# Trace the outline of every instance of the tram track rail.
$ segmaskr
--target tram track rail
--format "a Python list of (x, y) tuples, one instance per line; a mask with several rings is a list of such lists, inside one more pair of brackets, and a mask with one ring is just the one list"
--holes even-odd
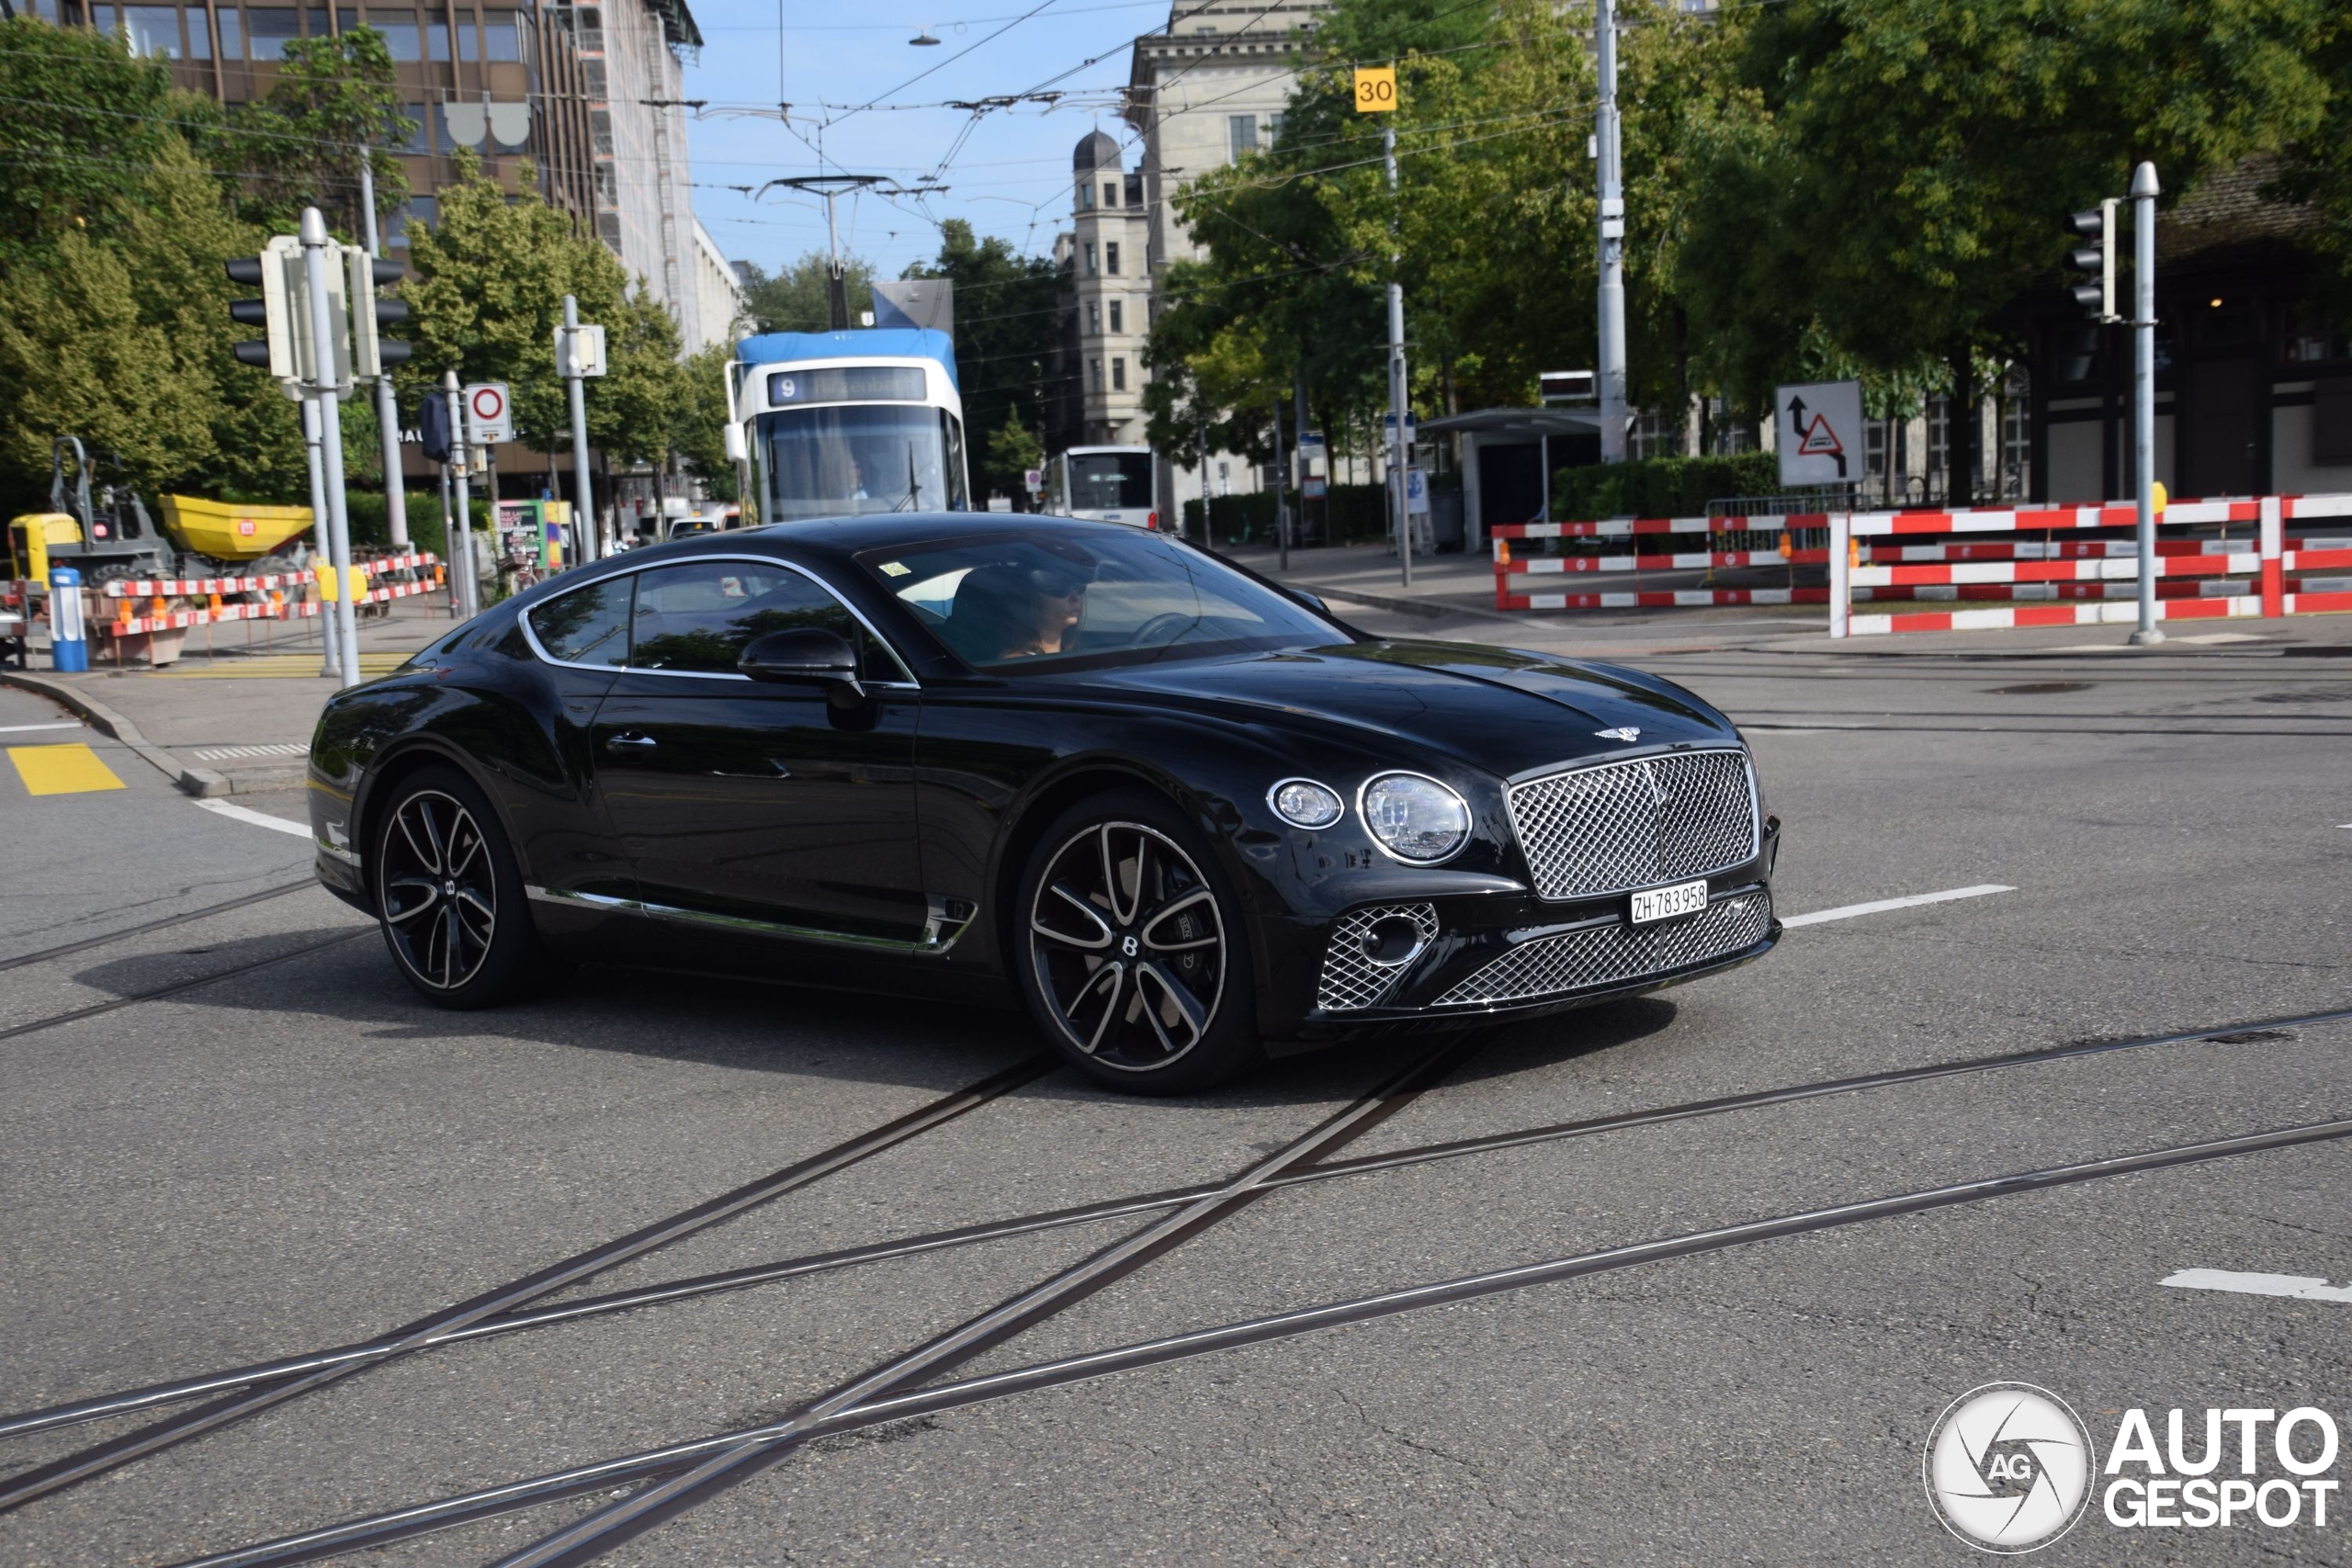
[(68, 957), (121, 941), (223, 914), (320, 886), (315, 878), (306, 876), (301, 880), (272, 887), (241, 897), (45, 949), (0, 959), (0, 972)]
[[(2352, 1022), (2352, 1009), (2222, 1024), (2198, 1031), (2120, 1040), (2091, 1041), (1818, 1081), (1406, 1147), (1378, 1154), (1322, 1159), (1271, 1174), (1260, 1185), (1267, 1191), (1442, 1161), (1820, 1099), (2143, 1050), (2267, 1035), (2291, 1029)], [(1172, 1209), (1216, 1194), (1224, 1184), (1207, 1183), (1107, 1200), (646, 1285), (629, 1290), (492, 1315), (435, 1336), (417, 1348), (435, 1348), (681, 1302), (893, 1259)], [(0, 1416), (0, 1439), (122, 1416), (381, 1356), (393, 1342), (388, 1338), (343, 1346)]]
[[(0, 1479), (0, 1514), (271, 1409), (349, 1376), (420, 1350), (441, 1336), (573, 1286), (605, 1270), (700, 1233), (933, 1130), (1041, 1077), (1058, 1064), (1053, 1054), (1040, 1053), (773, 1173), (410, 1323), (368, 1346), (367, 1352), (296, 1373), (245, 1382), (225, 1396)], [(337, 940), (372, 934), (371, 928)]]
[(280, 953), (217, 969), (198, 976), (154, 988), (111, 998), (19, 1024), (0, 1029), (0, 1041), (9, 1040), (148, 1002), (165, 999), (252, 974), (308, 955), (375, 935), (377, 928), (370, 925), (301, 944)]
[(179, 1562), (172, 1568), (290, 1568), (568, 1499), (634, 1486), (644, 1488), (533, 1546), (501, 1559), (494, 1568), (579, 1568), (628, 1538), (601, 1521), (659, 1523), (709, 1493), (695, 1478), (741, 1473), (743, 1456), (774, 1456), (816, 1439), (1163, 1364), (1537, 1286), (2032, 1192), (2352, 1138), (2352, 1118), (2340, 1118), (2003, 1174), (1659, 1237), (1651, 1240), (1470, 1274), (1066, 1357), (924, 1388), (876, 1391), (814, 1416), (815, 1404), (782, 1420), (557, 1472)]

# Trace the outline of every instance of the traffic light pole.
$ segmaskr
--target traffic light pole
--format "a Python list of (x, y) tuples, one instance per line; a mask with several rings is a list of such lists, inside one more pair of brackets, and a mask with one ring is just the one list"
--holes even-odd
[[(390, 375), (388, 370), (377, 378), (375, 398), (381, 446), (390, 543), (397, 549), (405, 549), (409, 544), (398, 410)], [(365, 250), (371, 260), (381, 255), (370, 153), (363, 147), (359, 161)], [(360, 331), (373, 331), (372, 325), (361, 325)]]
[[(313, 547), (316, 557), (332, 564), (331, 533), (322, 460), (319, 408), (313, 398), (297, 393), (306, 451), (311, 503), (314, 520)], [(322, 664), (319, 674), (327, 678), (340, 678), (341, 663), (337, 648), (337, 621), (322, 604), (320, 620), (322, 643)]]
[(573, 521), (573, 553), (582, 562), (597, 559), (601, 544), (596, 525), (592, 491), (582, 378), (578, 339), (579, 321), (576, 297), (568, 293), (562, 299), (565, 350), (560, 368), (567, 384), (575, 480), (575, 508)]
[(2162, 643), (2165, 634), (2154, 624), (2156, 570), (2154, 500), (2154, 257), (2155, 200), (2160, 189), (2154, 164), (2143, 161), (2135, 169), (2130, 192), (2133, 203), (2134, 374), (2134, 468), (2138, 569), (2138, 626), (2129, 640), (2136, 647)]
[[(1412, 580), (1412, 534), (1408, 513), (1408, 407), (1403, 290), (1396, 270), (1401, 265), (1401, 255), (1392, 247), (1388, 302), (1390, 402), (1395, 427), (1389, 453), (1389, 475), (1403, 585), (1409, 589)], [(1387, 183), (1393, 204), (1398, 188), (1398, 169), (1393, 124), (1384, 129), (1384, 146)], [(1396, 224), (1392, 215), (1392, 242)]]
[(451, 469), (456, 491), (456, 524), (451, 536), (452, 577), (460, 619), (470, 619), (475, 613), (478, 586), (469, 527), (470, 507), (468, 447), (465, 442), (462, 402), (457, 372), (446, 371), (441, 387), (447, 400), (451, 436)]
[(1595, 138), (1599, 201), (1598, 382), (1601, 462), (1612, 464), (1625, 459), (1627, 427), (1627, 384), (1623, 256), (1624, 228), (1613, 0), (1599, 0), (1596, 29), (1599, 83), (1599, 103)]
[(343, 686), (349, 687), (360, 682), (352, 599), (348, 522), (345, 502), (338, 391), (336, 384), (338, 326), (331, 296), (326, 254), (331, 245), (322, 214), (314, 208), (304, 209), (299, 231), (304, 257), (308, 313), (317, 379), (309, 392), (316, 406), (321, 466), (325, 483), (332, 564), (337, 590), (325, 612), (334, 616)]

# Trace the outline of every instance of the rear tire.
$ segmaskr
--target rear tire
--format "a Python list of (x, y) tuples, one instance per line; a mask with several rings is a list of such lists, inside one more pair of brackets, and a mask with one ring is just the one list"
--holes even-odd
[(463, 1010), (492, 1007), (521, 995), (544, 976), (548, 960), (532, 926), (519, 872), (509, 841), (487, 798), (472, 782), (452, 768), (434, 765), (402, 778), (378, 827), (370, 867), (380, 926), (396, 965), (413, 988), (436, 1006)]
[(1127, 1093), (1170, 1095), (1204, 1091), (1262, 1057), (1254, 1021), (1254, 978), (1240, 907), (1202, 834), (1164, 799), (1140, 790), (1117, 790), (1080, 802), (1057, 817), (1033, 849), (1010, 918), (1018, 982), (1038, 1025), (1072, 1065), (1097, 1081)]

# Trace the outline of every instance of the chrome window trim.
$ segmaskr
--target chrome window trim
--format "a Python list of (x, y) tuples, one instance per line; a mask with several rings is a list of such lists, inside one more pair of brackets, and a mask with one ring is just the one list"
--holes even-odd
[(772, 556), (731, 553), (699, 555), (622, 568), (552, 594), (518, 613), (517, 619), (528, 646), (541, 661), (553, 666), (616, 674), (629, 673), (750, 682), (751, 678), (739, 672), (657, 670), (631, 665), (597, 664), (556, 659), (538, 638), (530, 617), (537, 609), (568, 594), (652, 570), (708, 561), (736, 560), (783, 569), (803, 578), (836, 602), (888, 654), (904, 680), (865, 680), (866, 687), (898, 691), (922, 691), (922, 687), (903, 656), (885, 635), (827, 580), (797, 563)]
[[(1292, 827), (1306, 831), (1322, 831), (1338, 826), (1346, 819), (1347, 806), (1345, 793), (1318, 780), (1301, 776), (1290, 776), (1279, 780), (1270, 786), (1265, 796), (1270, 811), (1280, 820)], [(1339, 814), (1326, 823), (1309, 824), (1298, 821), (1283, 812), (1278, 803), (1280, 793), (1291, 784), (1306, 784), (1329, 793), (1340, 805)]]
[[(1705, 874), (1710, 879), (1755, 860), (1762, 852), (1762, 811), (1759, 777), (1751, 749), (1737, 741), (1731, 744), (1667, 746), (1631, 753), (1601, 754), (1570, 762), (1522, 778), (1507, 781), (1503, 791), (1505, 810), (1514, 841), (1532, 874), (1535, 869), (1526, 837), (1521, 830), (1515, 799), (1517, 792), (1566, 775), (1599, 768), (1621, 766), (1679, 756), (1728, 755), (1742, 758), (1748, 785), (1751, 833), (1748, 849), (1743, 857)], [(1603, 891), (1582, 892), (1555, 897), (1534, 887), (1539, 898), (1547, 903), (1569, 903), (1602, 897), (1614, 897), (1652, 887), (1668, 886), (1699, 877), (1674, 877), (1662, 882), (1634, 884)], [(1531, 885), (1542, 882), (1540, 874), (1530, 874)]]
[[(1358, 819), (1363, 823), (1366, 836), (1379, 852), (1401, 864), (1416, 867), (1428, 867), (1442, 864), (1459, 855), (1476, 838), (1476, 814), (1464, 793), (1446, 781), (1411, 770), (1391, 768), (1379, 771), (1360, 783), (1355, 793), (1355, 805)], [(1389, 777), (1413, 777), (1435, 784), (1451, 794), (1463, 805), (1467, 821), (1462, 841), (1445, 854), (1432, 859), (1415, 859), (1397, 852), (1385, 844), (1373, 829), (1363, 807), (1363, 797), (1372, 783)]]

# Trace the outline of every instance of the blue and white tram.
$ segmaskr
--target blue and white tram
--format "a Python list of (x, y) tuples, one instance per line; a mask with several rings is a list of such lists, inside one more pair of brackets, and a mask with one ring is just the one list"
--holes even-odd
[(774, 523), (873, 513), (970, 509), (962, 409), (951, 338), (936, 330), (883, 328), (819, 333), (767, 333), (743, 339), (729, 372), (729, 457), (748, 462), (761, 522)]

